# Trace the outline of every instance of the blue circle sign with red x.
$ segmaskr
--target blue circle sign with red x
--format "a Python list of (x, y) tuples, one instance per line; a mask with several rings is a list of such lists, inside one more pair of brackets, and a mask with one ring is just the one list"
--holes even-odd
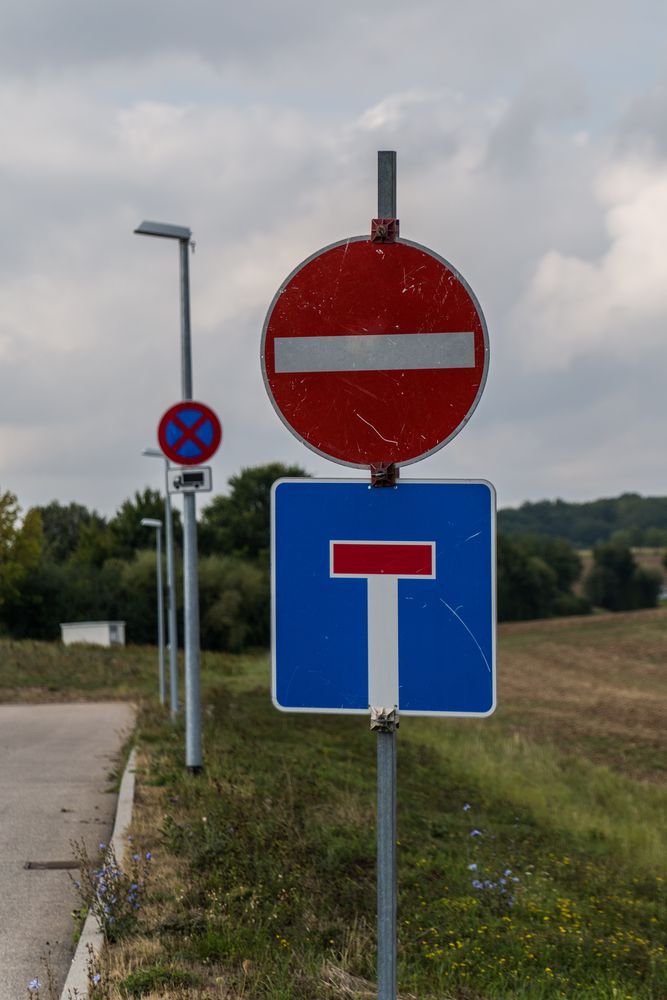
[(169, 460), (177, 464), (188, 465), (200, 464), (208, 460), (218, 449), (222, 435), (222, 429), (217, 416), (207, 405), (191, 400), (178, 403), (168, 409), (160, 421), (158, 428), (158, 439), (161, 450)]

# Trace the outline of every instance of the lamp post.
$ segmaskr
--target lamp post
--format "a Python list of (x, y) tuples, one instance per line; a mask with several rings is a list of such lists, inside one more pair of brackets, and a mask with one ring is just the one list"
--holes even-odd
[(178, 643), (175, 576), (173, 525), (171, 499), (168, 486), (168, 475), (169, 461), (159, 449), (147, 447), (142, 450), (142, 456), (161, 458), (165, 464), (165, 538), (167, 561), (167, 622), (169, 643), (170, 679), (170, 712), (172, 720), (176, 719), (179, 710), (178, 693)]
[[(186, 766), (192, 773), (199, 773), (202, 768), (200, 676), (200, 646), (196, 506), (195, 495), (187, 492), (184, 496), (184, 524), (183, 553), (184, 575), (184, 620), (186, 731)], [(193, 400), (191, 346), (189, 277), (188, 252), (192, 234), (190, 228), (156, 222), (144, 221), (134, 232), (141, 235), (177, 240), (179, 245), (180, 275), (181, 355), (182, 399)]]
[(156, 529), (157, 561), (157, 589), (158, 611), (158, 639), (159, 673), (159, 690), (160, 702), (163, 706), (166, 700), (165, 683), (164, 631), (164, 618), (162, 572), (162, 546), (161, 542), (162, 526), (162, 521), (150, 518), (143, 518), (140, 522), (142, 526)]

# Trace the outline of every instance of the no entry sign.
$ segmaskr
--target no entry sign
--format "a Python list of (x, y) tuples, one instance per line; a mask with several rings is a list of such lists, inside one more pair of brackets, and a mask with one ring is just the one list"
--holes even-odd
[(266, 317), (262, 340), (262, 366), (267, 392), (281, 419), (300, 440), (314, 451), (345, 465), (361, 467), (382, 463), (410, 464), (441, 448), (464, 426), (482, 394), (488, 367), (488, 340), (484, 316), (471, 290), (453, 266), (429, 249), (413, 242), (378, 243), (359, 236), (324, 248), (298, 266), (279, 288)]
[(222, 437), (221, 425), (215, 413), (203, 403), (187, 400), (174, 405), (167, 410), (160, 421), (158, 428), (158, 439), (160, 447), (166, 457), (176, 464), (187, 465), (198, 465), (208, 460), (216, 452)]

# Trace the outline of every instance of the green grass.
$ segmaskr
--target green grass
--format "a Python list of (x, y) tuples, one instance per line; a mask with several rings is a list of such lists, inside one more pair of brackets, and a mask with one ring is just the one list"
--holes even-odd
[(155, 650), (149, 647), (105, 648), (88, 645), (63, 646), (59, 643), (26, 640), (16, 641), (1, 639), (0, 644), (0, 701), (42, 701), (74, 696), (79, 699), (103, 698), (134, 699), (152, 696), (157, 686), (157, 655)]
[[(568, 758), (518, 744), (497, 732), (487, 738), (480, 726), (469, 737), (462, 725), (407, 720), (399, 735), (399, 982), (403, 993), (425, 997), (606, 997), (656, 998), (666, 994), (664, 888), (657, 859), (665, 856), (665, 831), (649, 829), (665, 816), (665, 793), (589, 764), (578, 773)], [(270, 707), (265, 686), (252, 687), (244, 675), (209, 691), (205, 776), (195, 780), (182, 772), (180, 747), (160, 741), (148, 778), (164, 789), (171, 805), (162, 826), (162, 846), (183, 860), (190, 874), (179, 914), (188, 934), (162, 928), (163, 948), (182, 962), (224, 969), (240, 983), (244, 961), (253, 963), (246, 995), (307, 1000), (322, 993), (322, 969), (328, 962), (366, 981), (374, 981), (375, 859), (374, 826), (374, 738), (361, 719), (282, 716)], [(495, 885), (475, 890), (472, 879)]]
[[(401, 995), (427, 1000), (580, 1000), (659, 1000), (667, 995), (665, 876), (667, 797), (661, 778), (667, 616), (599, 619), (592, 625), (550, 623), (509, 629), (500, 642), (500, 711), (488, 721), (402, 720), (398, 738), (399, 984)], [(0, 645), (0, 687), (8, 692), (16, 676), (31, 696), (73, 697), (131, 697), (142, 704), (138, 737), (146, 768), (138, 775), (137, 828), (159, 871), (151, 904), (143, 914), (143, 938), (118, 945), (121, 959), (110, 996), (217, 997), (274, 1000), (335, 1000), (373, 995), (375, 952), (375, 738), (360, 718), (284, 715), (273, 710), (268, 695), (268, 658), (264, 655), (237, 657), (209, 654), (203, 660), (205, 770), (198, 778), (185, 772), (182, 726), (173, 727), (155, 702), (155, 650), (95, 651), (13, 643)]]
[(158, 989), (164, 990), (165, 987), (178, 987), (198, 985), (200, 980), (192, 974), (160, 964), (134, 971), (126, 976), (119, 984), (119, 988), (125, 997), (141, 997), (153, 992)]
[[(0, 702), (39, 702), (72, 699), (83, 700), (108, 699), (140, 701), (144, 698), (154, 702), (158, 692), (158, 658), (156, 648), (147, 646), (103, 647), (81, 644), (65, 646), (58, 642), (0, 639)], [(215, 681), (222, 673), (233, 674), (239, 671), (244, 658), (221, 653), (203, 651), (201, 655), (202, 685)], [(179, 650), (179, 669), (182, 683), (183, 655)], [(184, 695), (181, 682), (181, 702)]]
[(556, 752), (552, 744), (536, 745), (515, 735), (509, 738), (500, 728), (473, 723), (467, 730), (464, 723), (448, 724), (419, 723), (413, 738), (434, 748), (447, 759), (449, 772), (492, 792), (498, 800), (528, 811), (540, 824), (567, 832), (592, 846), (600, 840), (628, 862), (656, 871), (667, 858), (667, 789), (636, 781), (587, 760)]

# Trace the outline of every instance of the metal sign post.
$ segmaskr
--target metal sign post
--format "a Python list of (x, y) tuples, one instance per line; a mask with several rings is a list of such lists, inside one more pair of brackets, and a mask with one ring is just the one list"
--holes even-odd
[[(184, 498), (183, 560), (184, 570), (184, 639), (185, 655), (186, 765), (194, 774), (202, 770), (200, 676), (200, 636), (199, 619), (196, 502), (194, 493), (185, 493)], [(191, 230), (185, 227), (155, 222), (145, 221), (134, 231), (138, 234), (177, 240), (179, 246), (181, 359), (182, 396), (185, 400), (193, 400), (189, 276), (189, 251), (191, 240)]]
[(168, 488), (169, 462), (165, 458), (165, 512), (167, 563), (167, 586), (168, 602), (167, 606), (169, 643), (170, 673), (170, 711), (172, 722), (176, 720), (179, 710), (178, 674), (178, 641), (175, 578), (173, 524), (171, 500)]
[[(202, 771), (200, 668), (200, 642), (196, 500), (195, 493), (186, 493), (183, 498), (184, 510), (183, 555), (184, 577), (184, 628), (186, 700), (186, 767), (194, 773)], [(189, 240), (179, 240), (180, 260), (181, 343), (182, 359), (182, 395), (185, 400), (193, 400), (189, 281)]]
[(176, 721), (179, 711), (178, 672), (178, 638), (176, 604), (173, 525), (171, 498), (169, 490), (169, 461), (162, 451), (151, 447), (143, 448), (142, 454), (147, 457), (156, 457), (164, 461), (165, 471), (165, 519), (167, 570), (167, 617), (168, 625), (170, 673), (170, 713), (172, 721)]
[[(396, 703), (385, 705), (374, 705), (371, 701), (371, 730), (376, 732), (377, 746), (377, 961), (378, 1000), (395, 1000), (397, 991), (397, 873), (396, 850), (397, 785), (396, 772), (398, 712), (398, 665), (396, 662)], [(396, 151), (378, 151), (378, 221), (373, 227), (380, 240), (396, 234), (398, 227), (396, 198), (397, 180)], [(371, 482), (378, 489), (395, 481), (395, 475), (388, 471), (378, 477), (376, 467), (371, 467)], [(386, 463), (386, 469), (391, 470), (391, 463)], [(398, 641), (396, 634), (396, 658)]]
[(443, 448), (466, 424), (483, 392), (490, 358), (486, 322), (473, 292), (455, 268), (431, 249), (400, 238), (396, 209), (396, 152), (378, 153), (378, 217), (371, 221), (371, 233), (329, 245), (302, 262), (280, 286), (268, 311), (262, 335), (261, 361), (266, 390), (279, 418), (306, 447), (338, 463), (371, 471), (371, 488), (362, 480), (279, 480), (272, 489), (272, 696), (281, 711), (369, 715), (377, 741), (377, 1000), (397, 1000), (396, 763), (398, 716), (487, 716), (495, 709), (495, 491), (487, 481), (398, 481), (398, 470)]
[(162, 571), (162, 545), (161, 541), (162, 531), (162, 520), (151, 518), (143, 518), (140, 523), (143, 527), (155, 528), (156, 532), (156, 571), (157, 593), (158, 629), (159, 671), (159, 696), (160, 704), (164, 705), (166, 701), (165, 666), (165, 640)]
[[(158, 424), (158, 440), (162, 451), (172, 462), (184, 465), (184, 469), (168, 470), (168, 492), (184, 492), (184, 589), (186, 712), (186, 765), (194, 772), (200, 771), (202, 766), (201, 743), (201, 709), (199, 685), (199, 622), (195, 496), (198, 489), (211, 488), (210, 469), (197, 469), (189, 472), (190, 467), (211, 457), (216, 452), (223, 434), (218, 417), (208, 405), (193, 400), (189, 332), (183, 336), (183, 342), (188, 348), (184, 350), (183, 389), (184, 400), (168, 408)], [(182, 314), (184, 331), (189, 331), (189, 304), (187, 292), (188, 286), (185, 279), (182, 284), (183, 305)], [(187, 255), (181, 255), (181, 263), (187, 268)]]
[(280, 479), (272, 488), (272, 693), (274, 705), (282, 711), (369, 715), (377, 740), (377, 912), (378, 974), (381, 1000), (394, 1000), (396, 969), (396, 758), (398, 717), (486, 717), (495, 706), (495, 493), (487, 481), (404, 480), (395, 489), (370, 488), (364, 479)]
[(398, 723), (398, 712), (392, 709), (388, 711), (383, 708), (373, 707), (371, 711), (371, 728), (377, 734), (377, 964), (378, 1000), (395, 1000), (397, 991), (397, 926), (396, 801), (396, 730)]

